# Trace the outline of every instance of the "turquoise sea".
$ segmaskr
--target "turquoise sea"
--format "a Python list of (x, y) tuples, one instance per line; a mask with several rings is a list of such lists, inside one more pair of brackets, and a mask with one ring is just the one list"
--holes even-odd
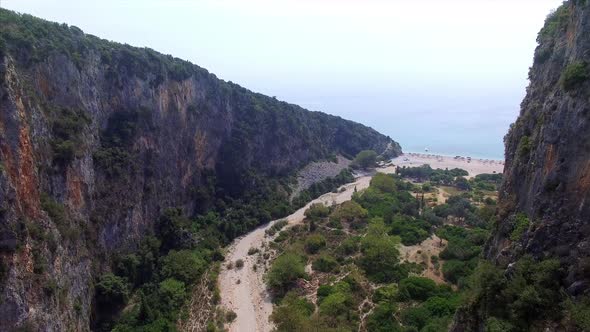
[(504, 144), (503, 139), (510, 126), (517, 118), (526, 89), (526, 80), (512, 82), (495, 82), (469, 85), (465, 82), (453, 82), (447, 86), (443, 84), (424, 86), (419, 90), (416, 83), (406, 86), (390, 84), (367, 86), (360, 90), (349, 90), (344, 86), (330, 94), (314, 94), (311, 88), (297, 90), (303, 91), (305, 95), (288, 96), (284, 98), (309, 109), (322, 111), (365, 124), (392, 138), (400, 143), (404, 152), (424, 152), (427, 148), (429, 153), (453, 156), (457, 155), (488, 159), (504, 159)]

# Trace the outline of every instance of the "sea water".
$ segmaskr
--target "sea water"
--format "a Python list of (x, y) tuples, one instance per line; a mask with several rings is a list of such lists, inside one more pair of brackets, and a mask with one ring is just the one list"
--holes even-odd
[(524, 96), (527, 82), (523, 81), (488, 84), (483, 83), (478, 85), (468, 86), (464, 84), (434, 85), (423, 84), (423, 89), (418, 89), (416, 84), (407, 87), (391, 85), (387, 86), (366, 86), (361, 89), (352, 91), (344, 88), (329, 94), (298, 96), (294, 98), (298, 104), (309, 109), (321, 111), (340, 116), (369, 126), (399, 142), (405, 152), (424, 152), (427, 148), (429, 153), (453, 156), (459, 155), (487, 159), (504, 159), (504, 137), (518, 116), (521, 102)]

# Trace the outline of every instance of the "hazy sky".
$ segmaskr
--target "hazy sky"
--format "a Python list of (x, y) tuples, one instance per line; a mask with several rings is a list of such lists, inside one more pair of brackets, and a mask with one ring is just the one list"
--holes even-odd
[(560, 0), (326, 0), (207, 0), (199, 1), (177, 0), (113, 0), (91, 1), (69, 0), (0, 0), (2, 7), (77, 26), (91, 34), (136, 46), (145, 46), (191, 61), (223, 78), (249, 88), (308, 108), (342, 116), (369, 125), (399, 141), (407, 151), (420, 150), (427, 146), (434, 152), (491, 157), (503, 157), (503, 136), (516, 117), (525, 91), (528, 69), (532, 62), (536, 36), (547, 14), (561, 4)]

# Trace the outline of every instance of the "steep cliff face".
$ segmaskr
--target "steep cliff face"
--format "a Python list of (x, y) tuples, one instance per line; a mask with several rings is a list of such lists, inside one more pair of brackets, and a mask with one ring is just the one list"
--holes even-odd
[[(521, 258), (530, 256), (537, 261), (555, 259), (560, 263), (558, 288), (563, 290), (575, 301), (588, 294), (590, 287), (590, 6), (586, 0), (566, 1), (558, 10), (548, 16), (544, 27), (539, 34), (534, 63), (529, 73), (530, 83), (517, 120), (511, 127), (505, 138), (506, 160), (503, 185), (500, 192), (497, 226), (485, 249), (485, 257), (503, 270), (509, 280), (515, 263)], [(486, 315), (490, 309), (479, 304), (459, 313), (453, 331), (484, 330)], [(546, 317), (536, 316), (531, 319), (539, 323), (531, 329), (550, 331), (577, 329), (558, 321), (567, 317)], [(559, 312), (558, 304), (554, 303), (554, 312)]]
[[(487, 248), (487, 257), (503, 265), (507, 264), (526, 253), (540, 259), (548, 257), (558, 257), (567, 270), (564, 286), (575, 295), (589, 288), (590, 247), (590, 80), (590, 8), (585, 1), (571, 1), (565, 4), (549, 17), (545, 26), (539, 35), (539, 45), (536, 51), (534, 64), (530, 71), (530, 83), (519, 117), (505, 138), (506, 152), (505, 181), (501, 191), (499, 216), (500, 220), (499, 226)], [(522, 221), (521, 231), (516, 229), (517, 213), (524, 213), (529, 221)]]
[(187, 62), (154, 52), (100, 40), (77, 29), (0, 10), (0, 267), (0, 331), (22, 326), (51, 331), (88, 330), (91, 313), (94, 273), (107, 267), (111, 253), (134, 247), (166, 207), (179, 207), (189, 216), (222, 206), (229, 202), (248, 202), (252, 196), (288, 198), (288, 177), (310, 162), (336, 154), (351, 156), (366, 148), (394, 156), (401, 152), (398, 144), (368, 127), (319, 112), (311, 112), (220, 80), (205, 70)]

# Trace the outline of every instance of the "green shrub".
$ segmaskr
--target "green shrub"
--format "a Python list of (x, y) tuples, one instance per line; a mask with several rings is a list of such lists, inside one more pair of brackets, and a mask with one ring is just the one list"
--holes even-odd
[(586, 296), (580, 300), (575, 304), (570, 301), (568, 310), (571, 312), (571, 316), (574, 323), (581, 329), (586, 330), (590, 330), (590, 298)]
[(361, 256), (359, 260), (360, 267), (364, 269), (368, 277), (378, 282), (385, 282), (397, 280), (400, 272), (399, 259), (398, 240), (394, 237), (388, 235), (382, 221), (378, 220), (374, 220), (369, 226), (367, 234), (361, 241)]
[(433, 332), (448, 331), (452, 321), (452, 317), (441, 317), (437, 318), (434, 318), (428, 321), (426, 325), (419, 331), (421, 332)]
[(530, 221), (526, 215), (522, 213), (518, 213), (515, 218), (515, 225), (511, 234), (510, 233), (510, 238), (512, 241), (516, 241), (520, 240), (522, 236), (528, 229), (530, 225)]
[(96, 166), (108, 175), (114, 177), (126, 174), (131, 170), (136, 168), (134, 156), (129, 152), (129, 147), (136, 135), (140, 114), (147, 113), (144, 111), (134, 111), (119, 111), (112, 114), (109, 118), (107, 123), (107, 127), (101, 134), (101, 147), (95, 152), (93, 156)]
[(334, 291), (334, 287), (330, 285), (324, 284), (318, 287), (316, 294), (317, 294), (318, 302), (319, 303), (321, 303), (322, 300), (329, 295)]
[(156, 225), (156, 228), (158, 236), (161, 241), (161, 250), (165, 251), (172, 249), (191, 249), (195, 247), (196, 243), (192, 234), (192, 221), (185, 217), (182, 210), (178, 208), (168, 208), (163, 211)]
[(524, 158), (528, 156), (531, 150), (531, 144), (530, 140), (528, 136), (522, 136), (520, 140), (517, 149), (517, 153), (519, 157)]
[[(482, 262), (475, 271), (470, 287), (473, 291), (475, 300), (486, 305), (488, 316), (505, 319), (507, 323), (514, 326), (517, 331), (524, 330), (541, 317), (549, 319), (559, 319), (563, 311), (555, 310), (555, 305), (563, 301), (565, 294), (561, 289), (559, 281), (563, 277), (559, 261), (555, 259), (550, 259), (536, 262), (532, 257), (525, 255), (513, 264), (509, 276), (502, 270), (486, 262)], [(495, 321), (494, 325), (505, 326), (503, 322)]]
[(237, 318), (237, 314), (233, 311), (232, 310), (228, 310), (225, 314), (224, 320), (226, 321), (224, 322), (232, 322)]
[(326, 246), (326, 239), (320, 234), (312, 234), (306, 238), (304, 246), (307, 253), (311, 254), (315, 254), (316, 253), (321, 249)]
[(162, 266), (160, 272), (163, 278), (173, 278), (187, 284), (192, 284), (199, 278), (204, 271), (208, 263), (196, 252), (189, 250), (182, 250), (178, 251), (172, 250), (166, 256), (162, 258)]
[(322, 255), (313, 261), (312, 266), (313, 270), (321, 272), (330, 272), (335, 271), (337, 270), (339, 265), (338, 263), (333, 257), (325, 255)]
[(495, 317), (491, 317), (486, 320), (485, 325), (485, 332), (508, 332), (513, 331), (513, 325), (506, 321)]
[(160, 303), (162, 307), (162, 311), (166, 312), (175, 311), (179, 309), (183, 304), (187, 296), (186, 288), (184, 283), (173, 278), (168, 278), (163, 281), (159, 283), (159, 287), (158, 291)]
[(396, 300), (398, 296), (398, 288), (396, 284), (391, 284), (389, 285), (380, 287), (375, 290), (373, 294), (372, 301), (375, 303), (394, 303)]
[(313, 203), (304, 213), (305, 217), (309, 219), (316, 220), (327, 217), (329, 215), (330, 211), (328, 207), (321, 203)]
[(129, 289), (126, 280), (111, 273), (107, 273), (102, 276), (99, 281), (96, 285), (96, 295), (98, 303), (105, 306), (113, 305), (116, 306), (124, 304), (128, 299), (129, 293)]
[(568, 65), (565, 69), (561, 77), (561, 82), (564, 90), (569, 91), (573, 90), (581, 84), (590, 78), (590, 72), (588, 66), (585, 62), (576, 62)]
[(115, 266), (117, 274), (125, 277), (133, 284), (137, 283), (139, 279), (139, 271), (141, 264), (140, 258), (135, 254), (128, 254), (121, 257), (116, 258)]
[(278, 232), (284, 227), (288, 224), (288, 221), (284, 219), (282, 219), (277, 221), (272, 225), (272, 226), (265, 230), (265, 234), (269, 235), (267, 236), (272, 236)]
[(290, 253), (285, 253), (276, 258), (266, 276), (266, 282), (270, 289), (272, 289), (276, 294), (281, 295), (285, 294), (287, 291), (294, 283), (298, 279), (306, 276), (304, 263), (300, 256)]
[(103, 171), (107, 175), (111, 177), (116, 177), (124, 175), (130, 170), (135, 170), (135, 161), (130, 153), (121, 148), (116, 147), (114, 148), (99, 148), (93, 155), (93, 160), (97, 168)]
[(393, 176), (391, 175), (386, 174), (382, 173), (376, 173), (372, 178), (370, 184), (370, 186), (375, 188), (385, 193), (391, 193), (395, 192), (397, 188), (395, 184), (395, 180)]
[(344, 256), (352, 255), (357, 252), (358, 252), (360, 239), (358, 238), (360, 237), (347, 237), (344, 241), (343, 240), (338, 248), (338, 249), (339, 254), (346, 255)]
[(354, 201), (348, 201), (343, 203), (334, 209), (330, 216), (330, 219), (339, 222), (345, 222), (350, 223), (352, 227), (356, 227), (365, 223), (368, 217), (368, 211), (365, 209), (358, 203)]
[(280, 231), (278, 235), (274, 240), (274, 242), (279, 243), (285, 241), (288, 237), (288, 233), (285, 231)]
[(315, 308), (313, 304), (303, 298), (298, 297), (295, 293), (290, 292), (283, 298), (278, 306), (274, 309), (270, 319), (276, 326), (277, 331), (305, 331), (310, 330), (309, 325), (309, 319)]
[(418, 300), (423, 301), (436, 294), (438, 288), (436, 284), (433, 280), (427, 278), (421, 277), (411, 276), (407, 278), (400, 281), (399, 286), (399, 298), (402, 300)]
[(411, 307), (406, 309), (401, 312), (401, 320), (405, 326), (413, 326), (420, 329), (425, 326), (430, 318), (431, 314), (427, 309), (422, 306), (418, 306), (416, 307)]
[(336, 317), (347, 314), (352, 300), (350, 293), (350, 290), (339, 290), (332, 293), (323, 299), (319, 306), (319, 310), (321, 314), (330, 317)]
[(449, 260), (444, 262), (442, 270), (445, 279), (452, 283), (457, 284), (459, 281), (461, 279), (468, 276), (472, 271), (470, 267), (467, 262), (456, 260)]
[(51, 109), (53, 122), (52, 123), (52, 132), (53, 136), (51, 142), (53, 152), (54, 162), (64, 165), (69, 163), (76, 157), (80, 157), (83, 150), (83, 144), (82, 135), (84, 130), (91, 122), (90, 118), (81, 110), (72, 110), (65, 107), (60, 109)]
[(356, 168), (366, 169), (370, 168), (375, 167), (377, 158), (377, 154), (375, 151), (371, 150), (364, 150), (360, 152), (359, 152), (354, 159), (351, 164), (351, 167)]
[(236, 259), (235, 265), (237, 269), (241, 269), (244, 265), (244, 261), (242, 259), (238, 259), (237, 261)]
[(538, 42), (541, 42), (543, 38), (547, 38), (555, 36), (556, 33), (563, 30), (565, 27), (569, 18), (570, 14), (568, 5), (564, 4), (554, 11), (547, 16), (544, 27), (541, 30), (537, 39)]
[(391, 303), (378, 303), (375, 307), (369, 316), (367, 316), (367, 330), (377, 332), (395, 332), (408, 331), (402, 329), (400, 325), (394, 316), (396, 309), (395, 305)]
[(44, 211), (46, 211), (48, 215), (56, 225), (62, 225), (67, 222), (67, 218), (66, 211), (64, 205), (59, 203), (46, 193), (41, 193), (41, 206)]
[(453, 315), (457, 308), (459, 301), (458, 297), (446, 297), (434, 296), (429, 298), (424, 304), (424, 308), (425, 308), (429, 311), (431, 315), (440, 317)]
[(411, 217), (398, 215), (394, 217), (391, 226), (391, 234), (398, 235), (401, 239), (402, 243), (407, 246), (414, 245), (420, 243), (426, 239), (430, 236), (430, 230), (431, 226), (428, 222), (419, 219), (415, 219)]

